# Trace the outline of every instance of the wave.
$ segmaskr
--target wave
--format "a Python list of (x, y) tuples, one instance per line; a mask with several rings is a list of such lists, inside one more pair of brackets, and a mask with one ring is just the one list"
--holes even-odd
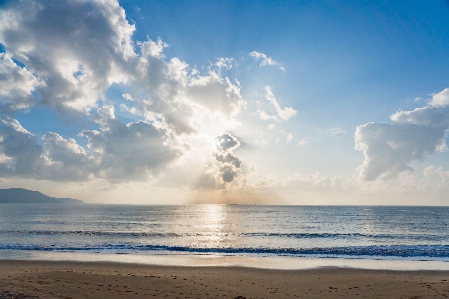
[[(33, 235), (37, 236), (41, 235), (50, 236), (54, 235), (55, 236), (61, 235), (62, 236), (66, 235), (93, 236), (100, 236), (123, 237), (181, 237), (185, 236), (184, 234), (170, 233), (146, 232), (118, 232), (96, 231), (73, 230), (69, 231), (60, 231), (38, 230), (26, 230), (8, 231), (4, 230), (0, 232), (0, 234), (7, 235)], [(191, 235), (196, 235), (195, 233)]]
[(129, 252), (136, 253), (177, 253), (200, 254), (246, 254), (269, 255), (278, 255), (326, 257), (333, 257), (372, 258), (376, 259), (389, 258), (410, 258), (429, 259), (436, 258), (445, 260), (449, 258), (449, 245), (420, 245), (416, 246), (404, 245), (386, 245), (364, 246), (331, 247), (315, 248), (247, 248), (217, 247), (211, 248), (203, 247), (181, 246), (155, 245), (112, 244), (103, 244), (92, 246), (60, 246), (54, 245), (48, 246), (13, 244), (0, 244), (0, 250), (23, 250), (46, 251), (63, 251), (86, 252), (121, 253), (125, 253)]
[(244, 237), (274, 237), (287, 238), (310, 239), (316, 238), (319, 239), (350, 239), (354, 238), (363, 239), (392, 239), (396, 240), (401, 239), (428, 240), (447, 239), (447, 236), (443, 235), (417, 234), (375, 234), (353, 233), (246, 233), (238, 235)]
[(308, 239), (390, 239), (399, 240), (403, 239), (424, 240), (430, 240), (435, 241), (448, 239), (448, 237), (444, 235), (432, 234), (375, 234), (353, 233), (273, 233), (263, 232), (241, 233), (229, 233), (225, 232), (215, 233), (173, 233), (151, 232), (128, 232), (118, 231), (118, 232), (78, 230), (64, 231), (38, 230), (0, 230), (0, 235), (33, 235), (37, 236), (42, 235), (47, 236), (70, 235), (108, 237), (115, 237), (154, 238), (171, 238), (194, 237), (229, 236), (247, 238), (255, 237), (270, 238), (285, 238)]

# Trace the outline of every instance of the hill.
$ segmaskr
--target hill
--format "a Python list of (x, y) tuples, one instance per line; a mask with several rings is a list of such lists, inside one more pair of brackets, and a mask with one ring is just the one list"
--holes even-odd
[(83, 201), (69, 198), (58, 198), (50, 197), (41, 193), (41, 192), (29, 190), (21, 188), (11, 188), (9, 189), (0, 189), (0, 203), (50, 203), (73, 204), (78, 204), (83, 203)]

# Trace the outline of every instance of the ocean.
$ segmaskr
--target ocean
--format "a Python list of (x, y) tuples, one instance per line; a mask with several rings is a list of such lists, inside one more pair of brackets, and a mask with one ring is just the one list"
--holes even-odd
[(371, 261), (397, 262), (402, 261), (425, 262), (436, 262), (449, 268), (449, 207), (363, 206), (271, 206), (249, 205), (138, 205), (54, 204), (0, 204), (0, 259), (15, 258), (63, 256), (70, 258), (90, 256), (91, 260), (114, 256), (114, 260), (126, 260), (125, 256), (133, 256), (135, 261), (145, 257), (162, 256), (166, 260), (182, 257), (230, 257), (268, 260), (280, 257), (287, 257), (289, 261), (301, 262), (310, 259), (318, 260)]

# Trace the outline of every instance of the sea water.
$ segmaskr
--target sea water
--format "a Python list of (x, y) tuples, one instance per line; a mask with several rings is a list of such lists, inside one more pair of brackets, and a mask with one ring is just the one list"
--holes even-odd
[(159, 260), (178, 261), (182, 264), (199, 263), (194, 260), (200, 258), (206, 265), (209, 258), (227, 261), (245, 260), (248, 264), (252, 260), (274, 261), (281, 256), (291, 264), (304, 264), (311, 260), (315, 261), (334, 259), (354, 264), (364, 261), (379, 261), (391, 265), (406, 261), (423, 265), (423, 261), (432, 261), (449, 266), (449, 207), (359, 206), (270, 206), (248, 205), (145, 205), (43, 204), (0, 204), (0, 258), (23, 258), (40, 256), (48, 259), (70, 255), (72, 259), (91, 260), (107, 260), (139, 262), (158, 255)]

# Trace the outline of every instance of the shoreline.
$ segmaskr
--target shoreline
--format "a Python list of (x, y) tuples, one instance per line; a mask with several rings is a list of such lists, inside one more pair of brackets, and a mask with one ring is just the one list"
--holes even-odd
[(211, 254), (196, 254), (150, 253), (146, 254), (134, 253), (119, 253), (79, 252), (51, 251), (36, 251), (32, 250), (28, 251), (16, 250), (0, 250), (0, 260), (56, 261), (63, 262), (69, 261), (78, 262), (105, 262), (148, 265), (158, 266), (217, 267), (244, 267), (260, 269), (289, 270), (295, 270), (314, 269), (326, 267), (375, 270), (390, 270), (405, 271), (422, 270), (449, 271), (449, 262), (442, 260), (391, 259), (348, 258), (320, 257), (279, 256), (271, 255), (233, 255)]
[(240, 298), (298, 298), (431, 298), (446, 298), (449, 294), (449, 271), (430, 271), (416, 270), (410, 271), (378, 270), (327, 267), (323, 268), (292, 270), (267, 269), (232, 266), (224, 267), (210, 266), (206, 267), (184, 266), (152, 265), (110, 262), (36, 261), (22, 260), (0, 260), (0, 298), (7, 298), (123, 298)]

